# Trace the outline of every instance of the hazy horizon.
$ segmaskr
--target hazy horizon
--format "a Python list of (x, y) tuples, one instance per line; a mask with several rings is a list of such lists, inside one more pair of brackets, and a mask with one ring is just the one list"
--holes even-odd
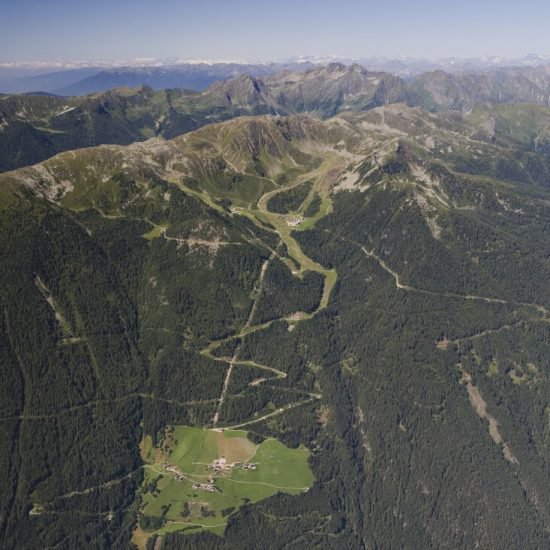
[(534, 55), (550, 60), (550, 55), (545, 52), (528, 52), (524, 54), (512, 57), (502, 56), (478, 55), (465, 57), (455, 56), (433, 57), (420, 57), (401, 55), (357, 56), (321, 55), (311, 54), (307, 55), (299, 54), (282, 58), (243, 59), (225, 58), (184, 58), (176, 56), (170, 56), (161, 58), (147, 57), (141, 57), (122, 59), (96, 59), (92, 58), (84, 59), (63, 59), (59, 58), (43, 59), (26, 59), (10, 61), (0, 61), (0, 69), (10, 68), (45, 69), (63, 69), (90, 67), (110, 67), (135, 66), (152, 67), (173, 64), (259, 64), (282, 63), (294, 61), (326, 63), (344, 61), (359, 62), (371, 59), (385, 60), (422, 61), (435, 64), (442, 61), (449, 60), (466, 61), (470, 60), (497, 59), (514, 61), (527, 58)]
[(233, 60), (258, 62), (274, 61), (296, 56), (335, 56), (345, 58), (393, 57), (402, 56), (432, 60), (451, 57), (461, 58), (486, 57), (520, 58), (531, 52), (550, 53), (545, 23), (550, 16), (550, 5), (538, 1), (509, 5), (490, 0), (480, 5), (470, 0), (454, 5), (444, 5), (434, 0), (420, 0), (412, 4), (399, 0), (389, 8), (370, 1), (342, 0), (337, 3), (326, 0), (296, 2), (281, 0), (275, 4), (266, 2), (259, 5), (251, 0), (237, 0), (231, 3), (214, 0), (190, 1), (162, 0), (154, 5), (143, 0), (111, 2), (100, 0), (92, 4), (78, 5), (67, 0), (55, 0), (45, 3), (34, 0), (21, 0), (3, 7), (2, 32), (0, 39), (0, 63), (109, 61), (130, 60), (138, 58), (167, 58)]

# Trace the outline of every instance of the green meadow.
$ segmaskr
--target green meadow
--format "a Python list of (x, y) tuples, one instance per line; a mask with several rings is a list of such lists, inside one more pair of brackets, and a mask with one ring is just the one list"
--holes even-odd
[[(145, 533), (160, 534), (172, 531), (194, 531), (207, 529), (222, 535), (229, 515), (246, 503), (259, 501), (280, 492), (298, 494), (306, 491), (313, 485), (314, 479), (308, 463), (309, 452), (304, 448), (291, 449), (274, 439), (268, 439), (257, 445), (247, 438), (247, 432), (240, 430), (211, 430), (181, 426), (176, 426), (167, 433), (165, 441), (158, 447), (151, 447), (149, 438), (145, 439), (142, 449), (145, 462), (140, 525)], [(214, 460), (225, 458), (226, 466), (221, 472), (215, 472), (208, 467)], [(212, 484), (215, 488), (214, 492), (203, 489), (193, 488), (193, 483)], [(255, 464), (256, 469), (243, 469), (242, 464)], [(170, 472), (167, 467), (176, 470)]]

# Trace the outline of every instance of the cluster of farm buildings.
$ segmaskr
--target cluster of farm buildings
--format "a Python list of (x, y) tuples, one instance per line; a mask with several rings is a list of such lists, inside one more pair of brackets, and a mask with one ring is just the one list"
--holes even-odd
[[(221, 457), (216, 459), (210, 464), (206, 467), (211, 470), (217, 473), (225, 472), (232, 469), (236, 464), (228, 464), (225, 457)], [(244, 470), (255, 470), (258, 466), (254, 463), (250, 463), (246, 462), (241, 464), (241, 468)]]
[[(210, 492), (219, 492), (219, 489), (214, 486), (215, 474), (224, 473), (229, 471), (236, 465), (227, 463), (226, 457), (222, 457), (214, 459), (207, 467), (208, 470), (212, 470), (212, 474), (208, 476), (208, 483), (194, 482), (192, 486), (194, 490), (202, 490)], [(168, 463), (164, 463), (163, 466), (166, 471), (175, 474), (175, 480), (178, 481), (185, 479), (185, 477), (178, 467)], [(257, 470), (257, 464), (248, 462), (241, 463), (241, 470)]]

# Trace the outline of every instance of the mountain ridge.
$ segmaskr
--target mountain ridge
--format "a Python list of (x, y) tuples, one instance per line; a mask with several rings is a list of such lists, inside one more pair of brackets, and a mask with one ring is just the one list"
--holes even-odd
[(312, 116), (327, 118), (343, 111), (366, 111), (382, 105), (402, 102), (434, 111), (469, 111), (479, 104), (497, 104), (530, 103), (547, 106), (550, 101), (550, 68), (534, 68), (500, 69), (477, 74), (450, 74), (438, 71), (421, 75), (409, 82), (387, 73), (371, 72), (356, 64), (349, 66), (334, 64), (309, 68), (299, 72), (287, 71), (263, 78), (241, 75), (214, 84), (202, 92), (174, 89), (155, 91), (146, 85), (135, 88), (120, 88), (88, 96), (71, 98), (25, 95), (7, 95), (0, 98), (0, 131), (6, 145), (0, 155), (0, 170), (6, 170), (40, 161), (59, 151), (104, 143), (126, 144), (155, 135), (170, 138), (209, 123), (246, 115), (307, 113)]
[[(476, 58), (464, 58), (452, 57), (436, 60), (423, 59), (404, 56), (347, 58), (338, 56), (299, 56), (280, 61), (250, 62), (239, 60), (140, 59), (123, 62), (88, 61), (84, 62), (57, 62), (53, 64), (44, 61), (0, 64), (0, 91), (13, 92), (28, 92), (42, 89), (50, 93), (59, 93), (62, 89), (65, 95), (103, 91), (105, 85), (98, 82), (99, 74), (105, 71), (120, 72), (119, 76), (123, 78), (122, 71), (129, 77), (132, 70), (135, 75), (148, 71), (158, 71), (166, 74), (171, 72), (175, 75), (189, 70), (189, 76), (195, 73), (194, 81), (201, 89), (211, 83), (212, 74), (217, 81), (242, 72), (254, 72), (255, 76), (265, 75), (266, 68), (272, 73), (291, 67), (298, 71), (300, 67), (309, 68), (322, 64), (337, 62), (349, 65), (357, 63), (366, 67), (369, 71), (388, 72), (404, 78), (409, 78), (425, 72), (441, 69), (451, 73), (483, 71), (489, 69), (507, 67), (534, 67), (548, 64), (550, 57), (533, 53), (519, 58), (509, 58), (494, 56), (488, 56)], [(155, 89), (170, 87), (192, 87), (192, 79), (185, 80), (181, 78), (175, 83), (168, 84), (153, 80), (148, 83)], [(107, 87), (135, 85), (135, 80), (111, 80)], [(81, 81), (87, 77), (93, 77), (85, 83)], [(259, 72), (251, 71), (250, 67), (256, 67)], [(229, 74), (227, 67), (235, 67)], [(89, 88), (94, 79), (96, 84)]]

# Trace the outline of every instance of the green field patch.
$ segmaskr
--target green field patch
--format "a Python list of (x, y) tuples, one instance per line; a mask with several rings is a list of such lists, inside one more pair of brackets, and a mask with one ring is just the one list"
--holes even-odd
[[(247, 432), (242, 430), (211, 430), (181, 426), (177, 426), (167, 430), (165, 440), (157, 447), (151, 448), (151, 438), (144, 437), (142, 455), (146, 463), (144, 467), (144, 478), (141, 490), (142, 501), (139, 517), (139, 533), (162, 535), (167, 532), (178, 531), (193, 533), (203, 529), (222, 535), (229, 515), (246, 503), (259, 501), (280, 492), (298, 494), (306, 491), (313, 485), (314, 479), (308, 463), (309, 452), (305, 448), (291, 449), (274, 439), (268, 439), (258, 445), (247, 439)], [(161, 448), (166, 449), (166, 439), (169, 443), (167, 452), (154, 452)]]
[(152, 240), (161, 236), (162, 234), (169, 226), (168, 224), (163, 224), (161, 225), (157, 225), (153, 227), (150, 231), (142, 235), (142, 237), (148, 240)]

